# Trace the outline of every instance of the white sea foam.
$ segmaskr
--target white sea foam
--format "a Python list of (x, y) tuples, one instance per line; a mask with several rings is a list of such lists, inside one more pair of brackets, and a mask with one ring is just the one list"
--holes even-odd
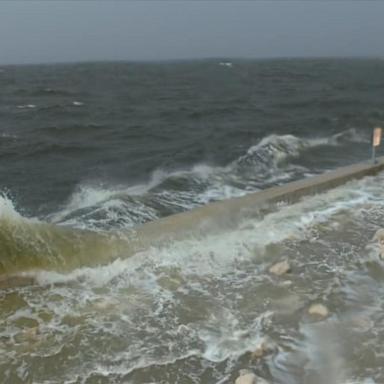
[(5, 220), (18, 221), (23, 219), (21, 215), (16, 210), (12, 201), (8, 196), (3, 194), (4, 195), (0, 195), (0, 220)]
[(233, 63), (231, 62), (220, 62), (219, 65), (222, 66), (229, 67), (229, 68), (233, 67)]
[[(83, 267), (67, 274), (40, 271), (34, 274), (41, 285), (38, 296), (35, 289), (21, 291), (30, 309), (19, 311), (0, 326), (0, 337), (15, 337), (24, 331), (17, 325), (17, 321), (28, 318), (39, 322), (39, 348), (36, 353), (46, 357), (59, 355), (60, 348), (79, 337), (84, 351), (108, 339), (108, 352), (99, 351), (98, 357), (80, 353), (75, 365), (79, 380), (97, 374), (115, 381), (138, 370), (160, 365), (183, 364), (183, 359), (195, 358), (202, 359), (208, 364), (215, 364), (226, 361), (227, 369), (231, 371), (233, 362), (260, 343), (266, 328), (270, 327), (274, 314), (265, 308), (261, 310), (255, 306), (257, 291), (245, 315), (236, 305), (243, 300), (243, 290), (236, 292), (236, 287), (245, 285), (249, 281), (245, 276), (235, 277), (241, 263), (253, 261), (252, 268), (241, 269), (242, 274), (248, 273), (252, 282), (265, 277), (266, 261), (263, 255), (264, 246), (290, 238), (310, 239), (312, 235), (311, 228), (318, 223), (326, 222), (335, 214), (348, 210), (352, 216), (362, 204), (381, 204), (383, 174), (376, 177), (352, 182), (323, 194), (306, 198), (293, 205), (281, 205), (279, 209), (262, 217), (245, 220), (235, 229), (193, 239), (183, 240), (141, 251), (130, 258), (116, 260), (108, 265), (89, 268)], [(307, 353), (317, 368), (317, 351), (311, 349)], [(52, 319), (43, 321), (37, 315), (46, 311)], [(332, 371), (327, 377), (341, 379), (340, 383), (345, 382), (347, 375), (332, 376)], [(68, 367), (66, 372), (73, 377), (76, 373)], [(189, 313), (184, 319), (180, 307)], [(229, 291), (218, 288), (221, 282)], [(318, 342), (310, 342), (309, 348)], [(374, 382), (367, 379), (366, 384)]]
[(238, 315), (231, 312), (224, 307), (220, 313), (212, 313), (211, 317), (207, 322), (206, 327), (200, 328), (197, 332), (200, 339), (204, 342), (205, 348), (202, 354), (203, 358), (209, 361), (216, 362), (222, 362), (229, 358), (235, 358), (240, 356), (247, 352), (249, 352), (262, 341), (261, 332), (263, 323), (270, 320), (274, 312), (268, 311), (262, 314), (258, 317), (250, 324), (248, 324), (246, 328), (242, 328), (239, 322)]
[(32, 104), (28, 104), (24, 105), (18, 105), (17, 108), (22, 109), (32, 109), (36, 108), (36, 105)]
[(342, 143), (343, 142), (364, 143), (370, 143), (371, 139), (369, 135), (363, 133), (363, 132), (359, 131), (355, 128), (350, 128), (334, 135), (329, 139), (329, 144), (332, 145), (338, 145)]
[(127, 259), (117, 260), (106, 266), (95, 268), (81, 268), (66, 275), (49, 272), (43, 272), (37, 276), (41, 283), (49, 283), (84, 279), (90, 284), (99, 285), (123, 275), (125, 279), (134, 279), (139, 276), (138, 271), (145, 267), (148, 270), (166, 268), (177, 268), (188, 274), (196, 274), (200, 276), (206, 274), (221, 275), (230, 272), (236, 263), (249, 260), (262, 255), (266, 246), (272, 243), (278, 243), (287, 239), (304, 239), (312, 234), (306, 230), (317, 223), (324, 222), (337, 213), (357, 207), (369, 202), (375, 202), (381, 193), (381, 189), (377, 180), (381, 180), (381, 176), (377, 178), (370, 178), (360, 181), (353, 181), (343, 186), (319, 195), (308, 197), (295, 204), (289, 205), (281, 205), (277, 211), (270, 213), (259, 219), (248, 219), (243, 221), (237, 229), (207, 236), (176, 241), (171, 244), (147, 249)]
[(17, 135), (9, 133), (4, 133), (6, 132), (0, 134), (1, 139), (2, 138), (7, 139), (16, 139), (18, 138)]
[[(322, 145), (338, 146), (347, 141), (361, 141), (366, 139), (354, 129), (350, 129), (329, 137), (304, 139), (291, 135), (270, 135), (264, 138), (256, 145), (249, 148), (245, 154), (226, 166), (222, 167), (205, 164), (197, 164), (187, 169), (173, 170), (156, 169), (146, 182), (132, 185), (109, 185), (90, 183), (85, 182), (79, 185), (62, 209), (48, 217), (51, 222), (62, 223), (83, 228), (89, 227), (93, 229), (114, 227), (127, 228), (162, 216), (161, 207), (167, 211), (174, 212), (185, 211), (210, 202), (244, 195), (258, 190), (265, 185), (281, 184), (294, 178), (308, 176), (308, 170), (301, 166), (290, 164), (289, 159), (297, 157), (304, 151)], [(182, 179), (180, 184), (185, 185), (185, 189), (172, 190), (172, 182), (178, 179)], [(164, 188), (162, 183), (169, 183)]]
[[(367, 137), (353, 128), (352, 128), (336, 134), (330, 137), (300, 138), (293, 135), (277, 135), (273, 134), (265, 137), (257, 144), (249, 148), (244, 156), (240, 157), (236, 162), (240, 162), (246, 158), (251, 157), (256, 154), (260, 154), (265, 157), (266, 156), (276, 165), (290, 157), (298, 157), (302, 151), (312, 148), (325, 145), (336, 146), (340, 145), (343, 141), (356, 142), (367, 142)], [(256, 161), (260, 161), (259, 157)]]

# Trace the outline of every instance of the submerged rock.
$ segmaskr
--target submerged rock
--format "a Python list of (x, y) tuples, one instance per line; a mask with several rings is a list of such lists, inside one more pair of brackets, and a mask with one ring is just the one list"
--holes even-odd
[(310, 306), (309, 310), (308, 308), (308, 313), (312, 316), (322, 319), (326, 318), (329, 314), (329, 310), (328, 309), (325, 305), (317, 303)]
[(287, 288), (292, 286), (293, 285), (293, 281), (289, 280), (285, 280), (283, 281), (278, 285), (282, 287), (287, 287)]
[(357, 331), (363, 332), (367, 332), (368, 331), (374, 327), (374, 323), (370, 318), (368, 315), (361, 314), (357, 314), (353, 316), (352, 316), (350, 320), (349, 321), (350, 326), (351, 326)]
[(288, 261), (284, 260), (275, 264), (269, 268), (269, 272), (275, 275), (280, 276), (287, 273), (291, 270), (290, 263), (289, 265)]
[(262, 341), (256, 348), (252, 353), (251, 356), (254, 359), (259, 359), (261, 358), (268, 353), (268, 348), (265, 342), (266, 341)]
[(262, 340), (259, 345), (257, 345), (253, 352), (251, 354), (251, 358), (255, 360), (259, 359), (263, 357), (268, 354), (272, 353), (274, 350), (273, 346), (269, 344), (268, 343), (266, 340)]
[(118, 301), (114, 299), (98, 298), (93, 303), (93, 308), (99, 311), (105, 311), (113, 309), (117, 307), (118, 307), (119, 303)]
[(33, 327), (29, 328), (23, 330), (15, 336), (15, 342), (20, 343), (25, 343), (25, 342), (29, 343), (33, 343), (38, 341), (40, 333), (38, 325), (37, 327)]

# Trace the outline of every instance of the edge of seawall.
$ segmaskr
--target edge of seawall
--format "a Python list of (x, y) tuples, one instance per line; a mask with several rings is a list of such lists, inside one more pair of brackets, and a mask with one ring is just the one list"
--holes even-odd
[[(4, 248), (8, 253), (10, 265), (0, 275), (0, 290), (8, 287), (34, 284), (33, 272), (41, 270), (59, 271), (65, 273), (77, 268), (108, 264), (120, 257), (124, 258), (151, 247), (165, 245), (170, 242), (191, 238), (197, 238), (224, 231), (235, 229), (244, 218), (261, 217), (278, 208), (279, 202), (288, 204), (298, 202), (302, 197), (318, 194), (342, 185), (352, 180), (374, 175), (384, 170), (384, 156), (375, 164), (364, 162), (343, 167), (315, 176), (249, 194), (244, 196), (216, 202), (185, 212), (163, 218), (135, 227), (125, 236), (118, 232), (100, 234), (93, 232), (44, 223), (39, 223), (23, 220), (12, 225), (7, 239), (15, 244), (14, 248)], [(33, 265), (13, 265), (13, 261), (18, 259), (21, 250), (25, 250), (21, 256), (36, 258), (37, 262)], [(37, 242), (30, 241), (37, 237)]]
[(303, 197), (317, 194), (342, 185), (349, 181), (377, 174), (384, 169), (384, 157), (379, 157), (374, 165), (371, 160), (338, 168), (319, 175), (254, 192), (241, 197), (232, 198), (211, 203), (193, 210), (176, 214), (147, 223), (135, 228), (137, 236), (146, 242), (160, 240), (170, 240), (190, 234), (205, 234), (213, 231), (213, 227), (225, 227), (229, 229), (238, 222), (241, 217), (261, 214), (272, 205), (279, 203), (295, 203)]

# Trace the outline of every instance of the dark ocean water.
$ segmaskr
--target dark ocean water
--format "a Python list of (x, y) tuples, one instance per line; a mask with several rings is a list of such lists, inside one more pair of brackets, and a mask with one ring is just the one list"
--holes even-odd
[[(119, 225), (119, 220), (107, 220), (108, 212), (100, 212), (101, 201), (119, 200), (113, 209), (122, 222), (129, 215), (134, 222), (165, 215), (213, 200), (278, 183), (364, 159), (369, 157), (369, 140), (372, 127), (383, 123), (384, 60), (336, 60), (296, 60), (234, 61), (232, 66), (220, 65), (219, 61), (148, 63), (95, 63), (4, 67), (0, 74), (0, 171), (1, 189), (8, 192), (20, 210), (29, 215), (42, 217), (63, 210), (67, 216), (92, 215), (96, 211), (112, 226)], [(261, 148), (247, 155), (248, 150), (268, 138)], [(316, 143), (297, 142), (308, 139), (324, 139)], [(283, 135), (293, 135), (298, 141), (291, 141)], [(339, 134), (337, 146), (331, 139)], [(242, 163), (226, 169), (244, 157)], [(135, 193), (129, 188), (141, 186)], [(87, 210), (74, 212), (78, 208)]]
[[(148, 225), (136, 230), (135, 225), (226, 198), (231, 198), (370, 158), (371, 128), (384, 124), (384, 60), (323, 60), (203, 61), (150, 63), (96, 63), (0, 67), (0, 313), (0, 383), (13, 384), (147, 384), (233, 384), (242, 369), (250, 370), (271, 384), (383, 384), (384, 328), (384, 263), (376, 246), (369, 241), (384, 222), (383, 174), (349, 183), (320, 195), (306, 197), (294, 204), (278, 204), (254, 216), (240, 213), (237, 221), (196, 223), (196, 230), (161, 242), (162, 223), (158, 224), (159, 240), (149, 230), (142, 243), (139, 235)], [(288, 260), (292, 272), (276, 277), (268, 271), (275, 262)], [(324, 304), (330, 313), (324, 318), (316, 318), (307, 311), (312, 304)], [(256, 355), (262, 344), (265, 354)]]

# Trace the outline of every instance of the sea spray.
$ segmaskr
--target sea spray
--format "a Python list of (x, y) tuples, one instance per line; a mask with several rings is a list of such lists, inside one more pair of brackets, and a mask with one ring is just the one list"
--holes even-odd
[(11, 201), (4, 196), (0, 198), (0, 274), (7, 274), (38, 269), (67, 271), (85, 265), (102, 263), (118, 257), (124, 249), (124, 254), (129, 248), (129, 243), (126, 237), (121, 237), (116, 233), (98, 233), (54, 225), (34, 219), (29, 219), (22, 216), (15, 210)]

